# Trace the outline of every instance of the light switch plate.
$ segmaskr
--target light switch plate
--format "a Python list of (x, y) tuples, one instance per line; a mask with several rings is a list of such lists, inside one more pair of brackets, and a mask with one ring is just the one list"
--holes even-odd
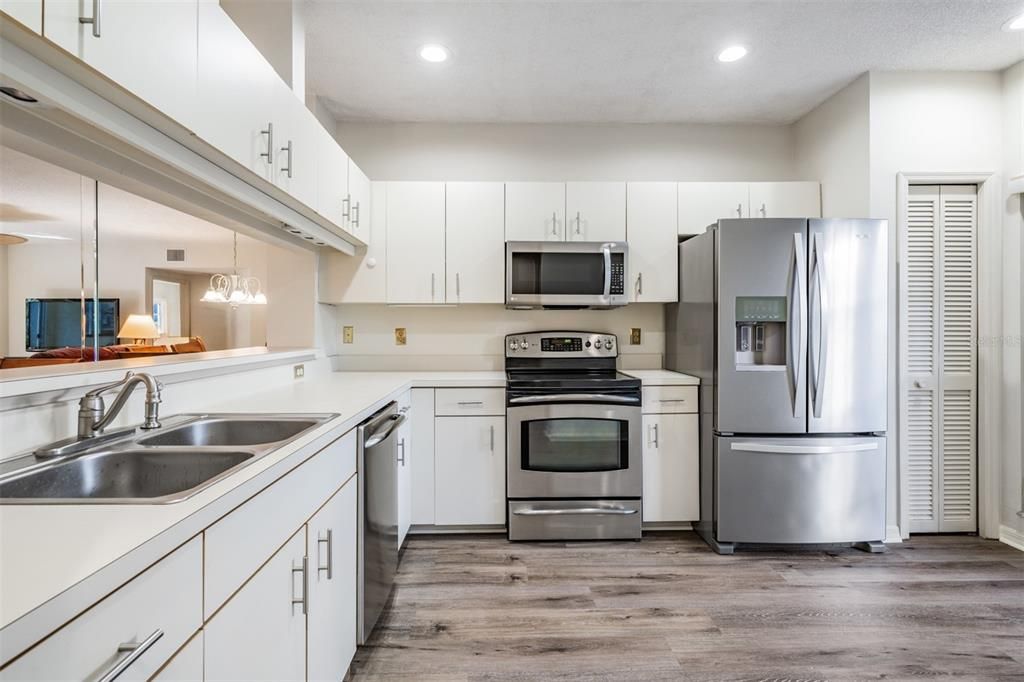
[(354, 339), (354, 326), (343, 326), (343, 344), (352, 344)]
[(641, 345), (642, 341), (642, 337), (641, 328), (630, 328), (630, 337), (629, 339), (630, 345)]
[(304, 364), (300, 364), (293, 367), (293, 374), (295, 379), (298, 379), (304, 377)]
[(406, 332), (406, 328), (402, 327), (397, 327), (399, 328), (395, 328), (395, 344), (401, 346), (406, 345), (407, 339)]

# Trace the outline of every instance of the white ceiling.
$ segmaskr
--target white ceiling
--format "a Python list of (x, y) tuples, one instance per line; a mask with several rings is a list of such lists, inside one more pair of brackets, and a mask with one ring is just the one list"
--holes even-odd
[[(862, 73), (869, 70), (997, 70), (1024, 58), (1024, 32), (1008, 33), (1000, 29), (1005, 20), (1024, 11), (1024, 0), (690, 0), (666, 1), (511, 0), (307, 0), (307, 87), (324, 98), (338, 120), (468, 122), (701, 122), (790, 123)], [(444, 43), (454, 54), (446, 64), (429, 64), (418, 59), (418, 46), (430, 42)], [(733, 42), (748, 46), (749, 57), (733, 64), (718, 64), (714, 55)]]

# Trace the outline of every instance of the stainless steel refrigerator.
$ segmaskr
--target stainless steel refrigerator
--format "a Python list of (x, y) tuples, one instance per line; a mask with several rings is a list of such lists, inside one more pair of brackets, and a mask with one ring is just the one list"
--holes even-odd
[(680, 242), (680, 302), (666, 308), (666, 367), (700, 377), (701, 481), (701, 518), (696, 530), (717, 552), (730, 554), (737, 545), (852, 544), (877, 552), (884, 548), (886, 495), (888, 241), (886, 221), (854, 219), (722, 219), (704, 234)]

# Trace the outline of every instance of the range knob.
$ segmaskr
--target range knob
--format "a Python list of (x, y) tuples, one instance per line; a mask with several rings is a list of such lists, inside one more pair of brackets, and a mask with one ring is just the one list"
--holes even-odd
[(509, 349), (514, 352), (518, 350), (518, 344), (517, 340), (513, 339), (509, 341)]
[(608, 349), (612, 349), (614, 345), (614, 338), (608, 337), (605, 341), (605, 347)]

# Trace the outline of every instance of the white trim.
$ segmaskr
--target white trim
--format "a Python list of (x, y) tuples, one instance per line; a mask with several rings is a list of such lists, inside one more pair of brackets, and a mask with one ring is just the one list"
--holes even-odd
[(1008, 187), (1010, 194), (1024, 193), (1024, 172), (1011, 177), (1008, 182)]
[(903, 537), (900, 531), (900, 527), (897, 525), (887, 525), (886, 527), (884, 544), (897, 544), (903, 542)]
[[(1003, 232), (1001, 203), (1003, 190), (998, 172), (937, 172), (939, 173), (901, 172), (897, 174), (897, 239), (906, 232), (907, 208), (910, 184), (969, 184), (978, 186), (978, 274), (977, 278), (978, 310), (978, 339), (998, 339), (1002, 333), (1002, 254)], [(1000, 475), (1002, 346), (995, 343), (978, 343), (978, 491), (978, 532), (982, 537), (995, 538), (1000, 536)], [(909, 502), (905, 487), (908, 478), (907, 463), (898, 447), (899, 423), (889, 437), (897, 438), (898, 498), (898, 524), (905, 538), (909, 537)], [(897, 342), (897, 366), (895, 376), (898, 397), (902, 360), (902, 344)], [(897, 259), (897, 269), (902, 265)]]
[(1008, 526), (1001, 525), (998, 537), (999, 541), (1023, 552), (1024, 552), (1024, 533), (1018, 531)]

